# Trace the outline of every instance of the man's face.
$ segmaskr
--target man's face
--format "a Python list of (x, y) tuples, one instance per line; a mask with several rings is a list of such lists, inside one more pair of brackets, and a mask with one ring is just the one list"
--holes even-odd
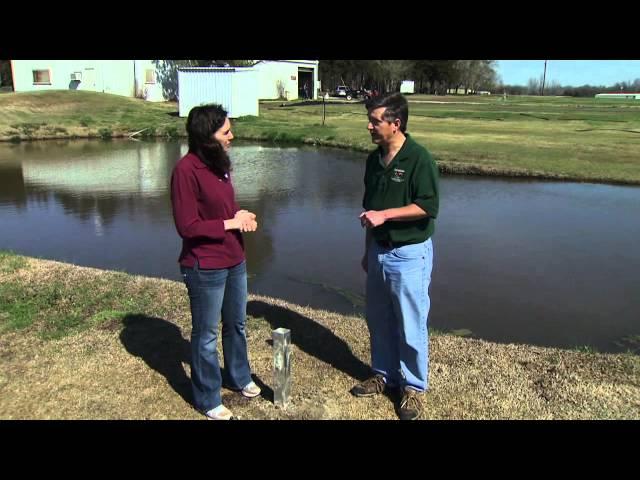
[(217, 141), (221, 144), (225, 151), (229, 150), (231, 145), (231, 141), (234, 137), (231, 131), (231, 126), (230, 122), (228, 118), (226, 118), (224, 124), (215, 132), (214, 137)]
[(384, 145), (389, 144), (392, 138), (399, 129), (400, 120), (396, 119), (393, 123), (383, 119), (383, 115), (385, 111), (385, 107), (380, 107), (369, 111), (368, 116), (369, 122), (367, 127), (372, 139), (373, 144)]

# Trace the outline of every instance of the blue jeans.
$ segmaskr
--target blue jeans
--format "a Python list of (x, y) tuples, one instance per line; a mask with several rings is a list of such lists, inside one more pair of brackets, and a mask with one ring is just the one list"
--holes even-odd
[(197, 263), (194, 268), (180, 267), (189, 295), (192, 320), (191, 347), (192, 354), (191, 371), (191, 378), (195, 407), (201, 411), (207, 411), (221, 405), (221, 392), (222, 380), (217, 349), (217, 343), (219, 319), (222, 318), (222, 344), (226, 378), (230, 388), (240, 390), (252, 381), (248, 357), (245, 330), (247, 295), (247, 284), (246, 261), (232, 268), (200, 270)]
[(390, 249), (380, 246), (372, 238), (368, 253), (368, 268), (366, 292), (366, 318), (370, 333), (371, 351), (371, 365), (374, 372), (384, 375), (389, 386), (410, 387), (421, 392), (428, 390), (428, 331), (427, 324), (430, 302), (428, 293), (433, 261), (433, 248), (431, 238), (424, 242)]

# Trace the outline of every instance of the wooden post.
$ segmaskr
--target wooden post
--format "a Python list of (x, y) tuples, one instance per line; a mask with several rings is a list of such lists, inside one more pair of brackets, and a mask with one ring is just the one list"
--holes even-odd
[(322, 124), (324, 127), (325, 123), (325, 96), (324, 94), (322, 95), (323, 101), (323, 115)]
[(289, 402), (290, 391), (291, 387), (291, 365), (290, 361), (291, 353), (291, 334), (289, 329), (279, 328), (272, 331), (274, 367), (274, 404), (279, 407), (286, 408)]

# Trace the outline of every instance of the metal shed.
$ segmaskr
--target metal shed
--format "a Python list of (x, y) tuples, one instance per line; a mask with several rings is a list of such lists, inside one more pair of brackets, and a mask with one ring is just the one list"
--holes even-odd
[(179, 117), (187, 117), (191, 109), (195, 106), (212, 103), (221, 104), (231, 118), (235, 118), (248, 115), (258, 116), (259, 112), (258, 95), (258, 74), (253, 68), (247, 67), (186, 67), (178, 69)]

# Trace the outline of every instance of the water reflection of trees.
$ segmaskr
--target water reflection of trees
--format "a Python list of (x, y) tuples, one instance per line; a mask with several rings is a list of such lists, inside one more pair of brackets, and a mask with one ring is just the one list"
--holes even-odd
[(324, 206), (330, 208), (336, 205), (353, 204), (354, 199), (361, 197), (362, 193), (358, 188), (362, 183), (366, 155), (349, 152), (329, 150), (320, 150), (313, 148), (280, 148), (256, 146), (248, 146), (234, 149), (232, 158), (234, 163), (234, 180), (238, 197), (249, 200), (256, 199), (276, 201), (288, 205), (294, 202), (299, 204), (308, 200), (316, 200)]
[(54, 199), (66, 212), (83, 220), (96, 219), (104, 226), (109, 226), (121, 212), (126, 212), (129, 217), (135, 217), (139, 212), (155, 220), (164, 217), (171, 223), (170, 202), (167, 194), (171, 171), (183, 148), (179, 142), (87, 141), (51, 141), (15, 145), (12, 149), (2, 149), (3, 161), (0, 166), (0, 200), (21, 207), (28, 201), (40, 204), (47, 203)]
[[(48, 203), (54, 200), (65, 212), (85, 221), (95, 221), (106, 233), (119, 216), (125, 215), (134, 223), (142, 214), (154, 223), (167, 222), (167, 228), (173, 228), (169, 191), (170, 176), (175, 163), (187, 150), (184, 142), (139, 142), (115, 141), (58, 141), (21, 144), (1, 153), (10, 158), (0, 164), (0, 199), (18, 206), (27, 202)], [(359, 204), (361, 192), (354, 191), (354, 184), (360, 185), (365, 155), (354, 156), (354, 162), (344, 158), (349, 152), (319, 150), (308, 148), (282, 148), (237, 144), (232, 151), (233, 177), (238, 203), (257, 214), (260, 224), (259, 232), (244, 235), (250, 272), (259, 273), (275, 254), (273, 228), (281, 211), (311, 204), (328, 211), (335, 206)]]
[(13, 203), (17, 208), (21, 210), (25, 207), (27, 200), (27, 193), (25, 187), (21, 164), (0, 163), (0, 205), (8, 203)]

